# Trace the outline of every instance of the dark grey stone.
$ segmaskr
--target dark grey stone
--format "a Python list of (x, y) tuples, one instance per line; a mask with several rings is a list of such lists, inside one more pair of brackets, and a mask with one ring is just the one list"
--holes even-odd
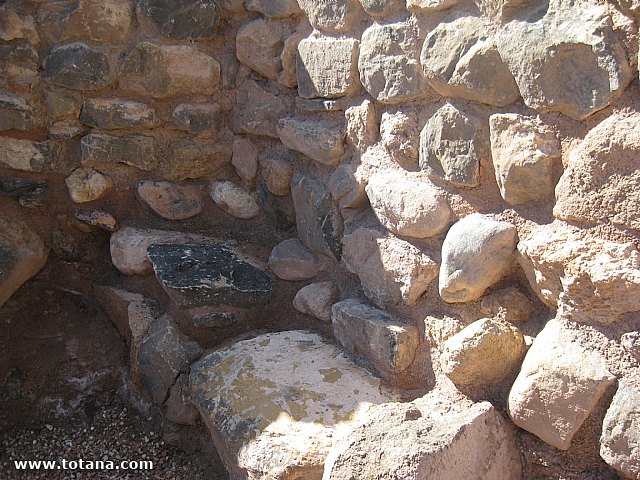
[(215, 104), (203, 104), (199, 105), (189, 104), (180, 104), (174, 110), (171, 117), (171, 120), (175, 127), (179, 129), (195, 135), (204, 134), (208, 134), (212, 135), (218, 133), (222, 123), (222, 114), (219, 105)]
[(212, 0), (138, 0), (137, 4), (140, 12), (145, 16), (151, 19), (158, 27), (163, 35), (176, 39), (199, 39), (210, 38), (215, 35), (220, 19), (220, 11), (216, 1)]
[(217, 306), (224, 305), (247, 308), (266, 304), (270, 299), (274, 288), (272, 276), (239, 258), (229, 246), (217, 244), (187, 244), (185, 245), (151, 245), (147, 250), (147, 254), (152, 264), (157, 277), (171, 298), (181, 307)]
[(294, 226), (296, 221), (296, 217), (295, 208), (290, 197), (277, 196), (268, 191), (265, 187), (261, 185), (257, 189), (257, 199), (261, 209), (267, 218), (273, 225), (280, 230), (286, 230)]
[(16, 130), (27, 131), (33, 129), (35, 125), (37, 116), (37, 110), (31, 101), (25, 98), (16, 95), (8, 94), (0, 94), (0, 131), (15, 129)]
[(90, 134), (85, 136), (81, 140), (81, 161), (83, 166), (88, 166), (92, 167), (109, 164), (123, 163), (144, 170), (153, 170), (157, 164), (156, 149), (155, 141), (153, 137), (141, 136), (114, 136), (103, 134)]
[(53, 83), (65, 87), (77, 90), (91, 90), (103, 87), (109, 84), (112, 79), (111, 72), (107, 57), (102, 53), (94, 50), (82, 42), (77, 42), (54, 47), (46, 59), (43, 77)]
[(84, 124), (91, 127), (95, 127), (103, 129), (114, 129), (134, 127), (146, 127), (151, 128), (155, 126), (159, 123), (154, 109), (141, 102), (126, 100), (112, 99), (108, 100), (98, 99), (88, 99), (83, 104), (79, 120)]
[(220, 328), (226, 327), (236, 323), (236, 318), (232, 313), (226, 312), (213, 312), (205, 314), (197, 315), (193, 316), (192, 321), (193, 325), (197, 327)]

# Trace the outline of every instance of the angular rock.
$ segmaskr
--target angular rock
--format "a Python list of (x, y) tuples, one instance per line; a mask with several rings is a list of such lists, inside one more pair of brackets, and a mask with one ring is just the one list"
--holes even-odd
[(231, 150), (228, 146), (217, 143), (199, 142), (195, 141), (175, 139), (170, 142), (167, 154), (168, 165), (166, 166), (165, 179), (173, 181), (182, 181), (188, 179), (193, 179), (213, 175), (228, 165), (231, 160)]
[(383, 17), (389, 15), (397, 10), (401, 7), (405, 0), (359, 0), (365, 12), (372, 16), (377, 17)]
[(232, 157), (231, 162), (241, 180), (248, 185), (253, 185), (258, 171), (258, 149), (252, 141), (246, 137), (239, 137), (234, 140), (232, 148)]
[(359, 105), (355, 105), (350, 107), (345, 110), (346, 127), (346, 142), (361, 153), (365, 152), (367, 148), (375, 143), (378, 137), (379, 131), (379, 121), (374, 103), (367, 98)]
[(635, 479), (640, 477), (640, 389), (625, 381), (621, 381), (603, 422), (602, 433), (600, 440), (600, 456), (611, 466), (627, 478)]
[(610, 104), (625, 88), (633, 76), (621, 42), (614, 32), (612, 20), (604, 5), (574, 3), (555, 0), (550, 3), (545, 15), (541, 19), (538, 12), (533, 13), (531, 18), (517, 19), (506, 24), (497, 38), (498, 49), (502, 58), (513, 74), (526, 105), (539, 111), (554, 111), (581, 120)]
[(259, 186), (256, 192), (257, 196), (257, 200), (266, 218), (279, 230), (288, 230), (296, 224), (296, 214), (293, 201), (290, 196), (286, 197), (278, 196), (274, 195), (263, 186)]
[(273, 280), (267, 273), (239, 257), (233, 249), (223, 244), (151, 244), (147, 250), (147, 255), (153, 266), (154, 272), (165, 290), (179, 307), (215, 306), (226, 305), (245, 308), (260, 306), (269, 302), (273, 289)]
[(81, 203), (93, 201), (101, 198), (108, 194), (113, 189), (114, 185), (113, 180), (109, 177), (91, 168), (83, 167), (79, 167), (74, 170), (65, 180), (71, 199), (76, 203)]
[(317, 38), (309, 37), (300, 41), (297, 50), (296, 72), (299, 96), (305, 98), (323, 97), (328, 98), (336, 98), (356, 94), (360, 89), (357, 60), (359, 51), (359, 41), (352, 39), (334, 39), (329, 37)]
[(137, 127), (152, 128), (159, 125), (159, 121), (156, 115), (155, 109), (141, 102), (119, 99), (87, 99), (83, 104), (79, 118), (82, 123), (88, 126), (108, 130)]
[(302, 313), (310, 315), (326, 323), (331, 323), (331, 313), (332, 305), (338, 301), (340, 296), (340, 292), (337, 286), (330, 280), (325, 282), (314, 283), (304, 287), (298, 291), (293, 300), (293, 305), (296, 310)]
[(19, 41), (11, 44), (0, 44), (0, 86), (9, 91), (21, 85), (30, 85), (36, 83), (39, 75), (38, 69), (40, 62), (38, 52), (33, 46), (23, 41)]
[(448, 232), (442, 247), (442, 263), (439, 276), (439, 292), (442, 299), (449, 303), (469, 302), (480, 298), (486, 289), (498, 281), (510, 266), (513, 259), (517, 240), (517, 232), (515, 226), (507, 222), (497, 221), (478, 213), (474, 213), (465, 217), (452, 226)]
[(170, 182), (162, 181), (141, 180), (136, 185), (136, 194), (139, 199), (153, 210), (158, 215), (169, 220), (182, 220), (193, 217), (201, 213), (203, 206), (201, 193), (199, 187), (195, 185), (190, 185), (182, 186)]
[(263, 88), (253, 80), (246, 80), (238, 89), (236, 93), (236, 104), (232, 112), (231, 124), (235, 131), (239, 133), (270, 136), (277, 139), (278, 135), (276, 128), (279, 120), (287, 114), (288, 110), (287, 106), (281, 98), (269, 92)]
[(49, 171), (57, 158), (61, 147), (56, 143), (51, 141), (35, 142), (7, 137), (0, 137), (0, 164), (7, 168), (24, 171), (40, 172)]
[(322, 165), (333, 166), (340, 162), (345, 152), (344, 147), (344, 133), (341, 126), (314, 120), (301, 120), (293, 118), (282, 118), (277, 125), (277, 132), (280, 139), (286, 147), (301, 153)]
[(187, 373), (179, 375), (175, 383), (171, 388), (169, 396), (165, 404), (166, 406), (165, 418), (171, 422), (181, 425), (195, 425), (199, 417), (199, 413), (197, 409), (191, 402), (190, 396), (189, 379)]
[(371, 206), (381, 224), (388, 230), (397, 235), (421, 238), (433, 237), (441, 233), (448, 227), (451, 214), (446, 198), (428, 179), (422, 179), (404, 172), (387, 170), (374, 174), (370, 179), (367, 185), (366, 190)]
[(506, 379), (509, 374), (517, 371), (519, 364), (525, 353), (525, 345), (522, 333), (516, 328), (504, 321), (486, 318), (474, 322), (447, 340), (440, 360), (443, 372), (458, 386), (478, 387), (498, 383)]
[(43, 78), (59, 86), (76, 90), (95, 90), (109, 85), (113, 80), (110, 66), (107, 57), (102, 53), (81, 42), (76, 42), (52, 48), (46, 59), (43, 74)]
[(625, 116), (615, 114), (611, 116), (599, 124), (588, 133), (581, 144), (570, 152), (568, 165), (556, 187), (556, 204), (554, 208), (554, 216), (567, 221), (593, 223), (611, 223), (640, 231), (640, 193), (637, 187), (640, 182), (640, 165), (636, 160), (636, 156), (640, 150), (640, 135), (637, 130), (640, 124), (640, 115), (636, 114)]
[(459, 187), (476, 187), (479, 183), (479, 160), (481, 128), (479, 120), (473, 116), (447, 103), (436, 112), (427, 122), (420, 135), (420, 141), (419, 162), (421, 170), (425, 171), (431, 176), (443, 179)]
[(381, 142), (386, 148), (394, 161), (400, 165), (414, 166), (418, 164), (420, 143), (419, 145), (418, 119), (415, 112), (399, 109), (395, 111), (387, 111), (383, 113), (381, 117), (380, 130)]
[(187, 372), (190, 365), (202, 355), (202, 350), (199, 345), (180, 333), (173, 324), (171, 317), (166, 313), (149, 327), (147, 334), (139, 347), (138, 356), (139, 372), (143, 382), (154, 403), (162, 403), (166, 401), (175, 382), (180, 374)]
[(192, 366), (190, 380), (193, 399), (231, 476), (237, 478), (320, 479), (325, 460), (333, 443), (365, 415), (371, 406), (389, 401), (390, 397), (381, 392), (378, 380), (352, 364), (334, 347), (315, 334), (299, 331), (288, 331), (264, 335), (237, 343), (211, 354)]
[(513, 205), (546, 200), (553, 196), (554, 188), (554, 167), (561, 162), (560, 144), (555, 132), (537, 119), (516, 114), (494, 114), (490, 118), (491, 151), (496, 178), (502, 196), (506, 202)]
[[(296, 88), (298, 84), (297, 81), (297, 58), (298, 46), (301, 41), (306, 38), (306, 34), (296, 31), (285, 39), (280, 57), (280, 61), (282, 66), (282, 70), (278, 77), (278, 83), (289, 88)], [(297, 100), (302, 97), (296, 97)]]
[(81, 161), (83, 166), (92, 167), (98, 167), (102, 165), (110, 165), (121, 163), (135, 167), (139, 169), (149, 171), (157, 166), (156, 145), (153, 137), (136, 135), (126, 136), (114, 136), (103, 134), (88, 134), (81, 139)]
[(640, 251), (632, 242), (620, 243), (598, 239), (585, 235), (584, 231), (555, 220), (552, 224), (535, 227), (518, 245), (519, 254), (518, 259), (533, 289), (544, 303), (553, 308), (558, 308), (565, 317), (588, 323), (594, 322), (607, 324), (615, 322), (625, 313), (640, 311)]
[(430, 345), (435, 346), (441, 351), (444, 349), (445, 343), (448, 339), (455, 335), (464, 329), (465, 325), (457, 318), (446, 316), (439, 316), (437, 317), (428, 315), (424, 320), (425, 332), (424, 336), (426, 341), (430, 342)]
[(194, 39), (206, 39), (214, 37), (218, 31), (217, 27), (220, 21), (220, 10), (217, 2), (209, 0), (137, 0), (138, 12), (147, 17), (155, 24), (163, 35), (177, 40)]
[(248, 193), (242, 188), (229, 181), (216, 181), (211, 184), (210, 191), (210, 195), (215, 204), (221, 209), (232, 216), (241, 219), (250, 219), (255, 217), (260, 213), (260, 209), (252, 195)]
[(334, 169), (330, 177), (328, 187), (334, 200), (338, 203), (341, 209), (356, 209), (367, 206), (368, 200), (365, 189), (367, 181), (368, 174), (365, 173), (355, 165), (351, 164), (341, 164)]
[(76, 219), (88, 225), (95, 226), (111, 232), (117, 231), (119, 227), (117, 220), (111, 213), (97, 210), (88, 210), (82, 209), (76, 211), (75, 216)]
[(286, 34), (284, 24), (259, 18), (241, 26), (236, 36), (236, 55), (240, 62), (268, 79), (276, 80), (282, 70), (281, 55)]
[(363, 358), (374, 367), (376, 371), (386, 378), (393, 379), (408, 368), (412, 363), (415, 357), (417, 348), (420, 342), (420, 336), (417, 328), (399, 321), (384, 311), (372, 307), (356, 299), (347, 299), (332, 305), (332, 322), (334, 335), (342, 347), (351, 354)]
[(500, 480), (511, 480), (521, 478), (521, 467), (518, 448), (513, 433), (508, 424), (489, 402), (478, 403), (471, 406), (451, 409), (444, 405), (420, 405), (417, 401), (410, 403), (388, 403), (380, 406), (335, 445), (326, 462), (323, 480), (346, 480), (372, 478), (448, 479), (481, 478)]
[(362, 83), (369, 94), (381, 103), (392, 104), (411, 102), (424, 94), (426, 85), (423, 78), (419, 60), (418, 27), (409, 23), (396, 23), (383, 25), (374, 24), (365, 30), (362, 36), (358, 66)]
[(515, 424), (537, 436), (550, 445), (563, 450), (567, 450), (575, 433), (593, 410), (608, 387), (615, 381), (615, 377), (607, 370), (605, 359), (601, 354), (582, 345), (576, 334), (559, 321), (554, 319), (549, 321), (545, 327), (538, 335), (527, 353), (520, 372), (509, 393), (508, 408), (509, 415)]
[(4, 304), (18, 288), (35, 275), (44, 267), (48, 256), (48, 249), (36, 233), (26, 224), (19, 220), (0, 213), (0, 306)]
[(349, 271), (357, 275), (361, 282), (365, 295), (375, 304), (381, 307), (386, 305), (403, 303), (407, 305), (415, 304), (437, 276), (438, 272), (438, 265), (430, 257), (408, 242), (394, 237), (388, 237), (378, 231), (365, 228), (361, 228), (343, 238), (343, 261)]
[(161, 46), (146, 42), (142, 42), (136, 45), (127, 56), (121, 65), (118, 77), (120, 88), (127, 94), (160, 99), (192, 95), (211, 95), (218, 90), (220, 83), (220, 65), (216, 60), (192, 47), (184, 46)]
[(299, 5), (315, 29), (332, 33), (348, 32), (361, 20), (362, 14), (362, 7), (357, 0), (298, 0)]
[(490, 22), (477, 17), (461, 17), (449, 23), (441, 23), (429, 33), (423, 45), (420, 59), (425, 77), (434, 90), (445, 97), (461, 98), (497, 106), (505, 106), (517, 100), (521, 96), (512, 74), (498, 52), (495, 39), (491, 34)]
[(461, 0), (406, 0), (406, 5), (408, 10), (413, 11), (439, 11), (451, 8), (451, 7), (455, 6), (461, 2)]
[(519, 290), (513, 287), (509, 287), (499, 291), (483, 297), (481, 303), (482, 314), (494, 316), (504, 315), (504, 319), (510, 323), (519, 323), (528, 320), (534, 312), (534, 306), (527, 296)]
[(26, 131), (33, 129), (36, 126), (38, 114), (36, 107), (30, 100), (17, 95), (0, 93), (0, 131), (13, 130), (11, 129)]
[(298, 5), (297, 0), (245, 0), (245, 5), (248, 11), (255, 11), (269, 18), (283, 18), (302, 13)]
[(298, 239), (290, 239), (281, 242), (273, 248), (269, 257), (268, 264), (272, 272), (279, 278), (283, 280), (294, 281), (306, 280), (314, 277), (319, 270), (314, 257), (310, 252), (309, 253)]
[(0, 7), (0, 40), (7, 42), (14, 40), (23, 39), (35, 43), (39, 43), (39, 37), (32, 17), (20, 14), (8, 5)]
[(172, 111), (171, 120), (174, 126), (191, 134), (206, 137), (214, 136), (218, 134), (223, 122), (223, 117), (220, 106), (216, 103), (204, 104), (195, 104), (181, 103)]
[(55, 122), (49, 125), (47, 129), (48, 137), (52, 139), (69, 139), (82, 134), (86, 133), (86, 129), (77, 120), (60, 120), (62, 121)]
[(19, 204), (27, 208), (40, 208), (47, 205), (47, 194), (49, 190), (49, 181), (37, 181), (16, 177), (9, 177), (0, 179), (0, 194), (16, 198)]
[(343, 226), (342, 218), (329, 193), (323, 185), (309, 177), (298, 177), (293, 179), (291, 186), (292, 196), (295, 207), (296, 221), (298, 236), (302, 243), (311, 250), (334, 257), (339, 259), (341, 254), (340, 240), (342, 236)]
[(260, 159), (261, 171), (266, 187), (272, 194), (280, 196), (285, 196), (289, 194), (290, 190), (290, 185), (293, 175), (293, 168), (287, 154), (277, 150), (273, 150), (265, 153)]
[(72, 97), (60, 92), (49, 90), (46, 93), (46, 107), (48, 116), (52, 119), (59, 119), (67, 117), (72, 117), (77, 118), (79, 114), (79, 109), (76, 100)]

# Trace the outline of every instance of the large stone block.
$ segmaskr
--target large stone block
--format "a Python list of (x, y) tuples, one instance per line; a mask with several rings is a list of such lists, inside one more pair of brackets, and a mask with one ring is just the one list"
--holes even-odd
[(203, 206), (202, 197), (200, 189), (197, 185), (180, 185), (165, 181), (140, 180), (135, 187), (136, 196), (145, 204), (161, 217), (171, 220), (182, 220), (193, 217), (201, 213)]
[(272, 249), (269, 257), (268, 264), (272, 272), (279, 278), (284, 280), (293, 281), (307, 280), (314, 277), (319, 271), (315, 258), (310, 252), (309, 253), (298, 239), (289, 239), (281, 242)]
[(218, 135), (223, 122), (223, 114), (220, 107), (217, 103), (199, 104), (181, 103), (175, 107), (171, 115), (172, 124), (178, 129), (186, 131), (191, 134), (204, 137), (214, 137)]
[(60, 151), (60, 145), (52, 141), (36, 142), (8, 137), (0, 137), (0, 164), (8, 168), (25, 171), (42, 172), (50, 170)]
[(277, 132), (280, 139), (286, 147), (301, 153), (322, 165), (333, 166), (340, 162), (345, 152), (344, 145), (345, 134), (340, 125), (314, 120), (303, 120), (292, 118), (286, 118), (279, 121), (277, 127)]
[(143, 103), (131, 100), (117, 99), (88, 99), (83, 103), (81, 112), (79, 118), (82, 123), (88, 126), (108, 130), (139, 127), (151, 128), (159, 125), (159, 121), (156, 115), (155, 109)]
[(298, 0), (298, 4), (309, 20), (312, 26), (318, 30), (333, 33), (348, 32), (362, 19), (363, 11), (361, 6), (358, 0)]
[(191, 39), (203, 39), (212, 38), (217, 32), (217, 28), (220, 21), (220, 9), (217, 1), (211, 0), (137, 0), (138, 12), (152, 21), (159, 29), (162, 34), (168, 37), (180, 40)]
[(233, 109), (231, 117), (231, 127), (238, 133), (270, 136), (276, 138), (278, 137), (277, 129), (278, 121), (288, 113), (288, 109), (287, 105), (280, 96), (275, 95), (264, 88), (259, 84), (252, 80), (246, 80), (238, 89), (236, 93), (236, 104)]
[(268, 79), (276, 80), (282, 70), (281, 54), (287, 31), (281, 22), (270, 21), (262, 18), (258, 18), (242, 26), (236, 36), (236, 55), (240, 62)]
[(83, 166), (92, 167), (98, 167), (102, 165), (110, 165), (121, 163), (135, 167), (144, 170), (152, 170), (157, 166), (156, 147), (154, 138), (140, 135), (122, 136), (114, 136), (103, 134), (90, 134), (85, 136), (81, 140), (81, 161)]
[(76, 90), (95, 90), (109, 85), (113, 79), (111, 70), (107, 56), (81, 42), (77, 42), (55, 47), (50, 52), (46, 59), (43, 74), (43, 78), (57, 85)]

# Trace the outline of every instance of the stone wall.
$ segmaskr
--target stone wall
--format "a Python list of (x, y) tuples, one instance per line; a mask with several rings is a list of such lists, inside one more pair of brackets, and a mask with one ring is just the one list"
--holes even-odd
[[(232, 478), (368, 478), (376, 472), (385, 478), (640, 478), (640, 106), (638, 80), (638, 7), (633, 1), (345, 0), (7, 0), (0, 2), (0, 309), (3, 351), (0, 398), (9, 408), (66, 414), (97, 391), (134, 389), (164, 414), (166, 436), (179, 444), (182, 427), (206, 424)], [(47, 375), (30, 366), (34, 360), (56, 366)], [(309, 378), (325, 379), (323, 388), (304, 384)], [(377, 452), (385, 461), (366, 460), (366, 452)], [(41, 349), (48, 362), (24, 351)]]

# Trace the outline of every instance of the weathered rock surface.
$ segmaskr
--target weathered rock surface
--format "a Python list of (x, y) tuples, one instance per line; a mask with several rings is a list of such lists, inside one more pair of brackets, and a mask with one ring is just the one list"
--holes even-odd
[(273, 280), (267, 273), (239, 257), (233, 249), (223, 244), (152, 244), (147, 249), (147, 255), (153, 266), (156, 276), (169, 296), (181, 307), (191, 307), (227, 305), (246, 308), (264, 305), (269, 301), (273, 288)]
[(253, 80), (246, 80), (238, 89), (236, 95), (236, 104), (233, 109), (231, 119), (231, 124), (235, 131), (239, 133), (270, 136), (276, 138), (278, 137), (277, 129), (278, 121), (287, 114), (288, 109), (283, 99), (266, 90)]
[(607, 388), (615, 381), (615, 377), (607, 370), (605, 359), (601, 354), (580, 343), (576, 335), (561, 322), (555, 319), (550, 320), (534, 341), (525, 358), (520, 372), (509, 393), (508, 407), (509, 415), (516, 425), (534, 434), (550, 445), (565, 450), (569, 448), (574, 435), (595, 407)]
[(13, 130), (11, 129), (26, 131), (33, 129), (37, 122), (38, 111), (33, 103), (29, 100), (23, 97), (17, 95), (0, 93), (0, 131)]
[(363, 13), (362, 8), (358, 0), (298, 0), (298, 4), (304, 12), (312, 26), (318, 30), (332, 33), (347, 32), (359, 22)]
[(297, 50), (296, 72), (299, 96), (305, 98), (321, 97), (326, 98), (336, 98), (356, 94), (361, 88), (358, 76), (358, 65), (359, 41), (352, 39), (335, 39), (328, 37), (316, 38), (310, 37), (300, 41)]
[(340, 292), (337, 286), (331, 281), (312, 283), (299, 290), (293, 300), (293, 305), (295, 309), (302, 313), (310, 315), (326, 323), (331, 323), (331, 313), (332, 305), (337, 302), (340, 296)]
[[(298, 46), (301, 41), (306, 38), (306, 34), (300, 31), (296, 31), (285, 39), (280, 57), (280, 61), (282, 66), (282, 70), (278, 77), (278, 83), (289, 88), (296, 88), (298, 84), (297, 77), (297, 64)], [(292, 0), (293, 2), (297, 4), (295, 0)], [(300, 96), (295, 99), (301, 98)]]
[(293, 480), (297, 478), (320, 479), (326, 458), (336, 439), (351, 429), (353, 424), (366, 415), (371, 406), (389, 401), (389, 397), (381, 393), (378, 380), (352, 364), (334, 347), (315, 334), (299, 331), (287, 331), (264, 335), (240, 342), (211, 354), (192, 366), (190, 380), (193, 399), (232, 478), (244, 478)]
[(195, 425), (199, 417), (199, 413), (196, 407), (191, 403), (189, 381), (188, 374), (184, 373), (179, 375), (175, 383), (171, 388), (169, 396), (165, 404), (166, 408), (165, 415), (166, 419), (174, 423), (182, 425)]
[(53, 47), (45, 61), (43, 77), (50, 82), (60, 86), (76, 90), (94, 90), (108, 85), (112, 80), (112, 72), (107, 57), (102, 53), (81, 42)]
[(340, 125), (314, 120), (303, 120), (292, 118), (286, 118), (279, 121), (277, 127), (277, 132), (280, 139), (286, 147), (301, 153), (322, 165), (333, 166), (340, 162), (345, 152), (344, 147), (344, 132)]
[(405, 0), (359, 0), (365, 12), (374, 17), (383, 17), (395, 12), (401, 7)]
[(366, 191), (372, 208), (378, 219), (385, 228), (397, 235), (421, 238), (433, 237), (443, 232), (448, 226), (451, 213), (445, 196), (427, 179), (417, 177), (406, 172), (394, 171), (383, 171), (373, 175), (367, 184)]
[(179, 375), (188, 371), (189, 365), (196, 361), (202, 354), (202, 350), (199, 345), (180, 333), (173, 324), (172, 319), (167, 313), (154, 322), (149, 328), (138, 350), (138, 365), (140, 376), (147, 391), (155, 403), (163, 403), (168, 398), (171, 389)]
[(167, 180), (176, 181), (180, 181), (188, 179), (193, 179), (213, 175), (225, 167), (230, 164), (232, 152), (230, 148), (224, 144), (176, 139), (170, 142), (168, 150), (166, 170), (164, 175)]
[(60, 147), (57, 143), (50, 141), (36, 142), (8, 137), (0, 137), (0, 163), (7, 168), (24, 171), (41, 172), (50, 170), (60, 151)]
[(20, 85), (30, 85), (38, 82), (38, 71), (40, 60), (37, 50), (31, 45), (23, 41), (7, 44), (0, 44), (0, 86), (9, 91), (14, 87)]
[(396, 111), (386, 111), (381, 115), (380, 129), (381, 143), (384, 145), (395, 162), (402, 166), (408, 165), (413, 166), (418, 164), (419, 158), (419, 145), (418, 119), (414, 112), (399, 109)]
[(241, 187), (236, 185), (230, 181), (213, 181), (210, 187), (210, 195), (215, 204), (221, 209), (232, 216), (241, 219), (250, 219), (256, 217), (260, 212), (260, 208), (252, 195), (247, 192)]
[(268, 79), (276, 80), (282, 70), (281, 55), (285, 38), (287, 33), (282, 23), (267, 20), (263, 18), (259, 18), (246, 24), (239, 29), (236, 38), (236, 55), (240, 62)]
[(194, 315), (192, 318), (192, 323), (195, 327), (218, 328), (223, 328), (234, 324), (237, 320), (235, 314), (228, 312), (213, 312)]
[(119, 99), (89, 99), (84, 102), (82, 108), (79, 118), (82, 123), (88, 126), (109, 130), (124, 128), (142, 127), (151, 128), (159, 125), (159, 120), (157, 119), (155, 109), (143, 103), (135, 101)]
[(298, 5), (297, 0), (245, 0), (245, 5), (248, 11), (256, 11), (269, 18), (282, 18), (301, 13), (300, 7)]
[(405, 0), (407, 1), (406, 5), (408, 10), (413, 11), (436, 11), (445, 10), (457, 5), (457, 4), (461, 3), (461, 0)]
[(162, 34), (168, 37), (179, 40), (190, 39), (203, 39), (212, 38), (217, 32), (217, 27), (220, 21), (220, 13), (218, 2), (207, 0), (137, 0), (138, 12), (156, 24)]
[(220, 106), (216, 103), (198, 104), (180, 103), (173, 111), (171, 117), (171, 121), (176, 128), (186, 131), (191, 134), (206, 137), (214, 136), (218, 134), (223, 121), (223, 116)]
[(0, 213), (0, 306), (4, 304), (15, 291), (28, 280), (38, 273), (46, 263), (48, 255), (48, 249), (36, 233), (26, 224), (19, 220)]
[(374, 24), (365, 30), (362, 36), (358, 66), (361, 81), (368, 93), (381, 103), (390, 104), (409, 102), (418, 98), (424, 93), (426, 85), (423, 78), (419, 61), (419, 39), (417, 26), (407, 23), (396, 23), (383, 25)]
[(506, 24), (497, 38), (498, 51), (514, 76), (526, 105), (540, 111), (556, 111), (576, 119), (583, 119), (606, 106), (623, 91), (633, 76), (621, 43), (614, 32), (612, 20), (604, 5), (586, 4), (554, 0), (550, 4), (545, 15), (541, 18), (538, 12), (531, 13), (531, 18), (517, 19)]
[(379, 119), (374, 102), (366, 98), (360, 105), (353, 105), (345, 110), (346, 130), (346, 142), (362, 154), (368, 149), (367, 148), (375, 143), (378, 137), (379, 131)]
[(183, 220), (200, 214), (203, 208), (202, 197), (199, 187), (195, 185), (187, 185), (183, 186), (164, 181), (141, 180), (136, 185), (136, 194), (139, 199), (161, 217), (171, 220)]
[(525, 345), (522, 333), (516, 328), (504, 321), (486, 318), (474, 322), (447, 340), (440, 360), (443, 371), (456, 385), (475, 387), (497, 383), (505, 379), (511, 373), (516, 371), (525, 353)]
[(480, 140), (481, 131), (479, 119), (447, 103), (442, 107), (428, 120), (420, 134), (420, 143), (419, 160), (420, 168), (432, 176), (446, 180), (459, 187), (476, 187), (479, 183), (479, 157), (481, 149)]
[(461, 17), (449, 23), (440, 23), (425, 39), (420, 58), (425, 77), (434, 90), (443, 96), (466, 99), (497, 106), (505, 106), (517, 100), (520, 96), (515, 80), (500, 56), (488, 21), (477, 17)]
[(484, 402), (468, 407), (449, 409), (442, 405), (421, 407), (417, 401), (412, 403), (389, 403), (382, 405), (356, 426), (352, 432), (337, 443), (327, 459), (323, 480), (346, 480), (370, 478), (408, 478), (420, 480), (477, 478), (501, 480), (510, 480), (521, 478), (521, 468), (518, 449), (512, 432), (507, 423), (489, 402)]
[(206, 95), (211, 95), (218, 90), (220, 82), (220, 65), (216, 60), (192, 47), (184, 46), (161, 46), (146, 42), (142, 42), (134, 46), (121, 65), (118, 77), (120, 88), (128, 94), (159, 99), (199, 94)]
[(640, 478), (640, 389), (625, 381), (620, 381), (617, 391), (613, 399), (603, 422), (602, 434), (600, 440), (600, 456), (610, 465), (628, 479)]
[(511, 323), (519, 323), (528, 320), (534, 312), (534, 306), (531, 300), (522, 292), (516, 288), (509, 287), (483, 297), (481, 303), (481, 308), (483, 313), (490, 316), (503, 315), (505, 320)]
[(613, 115), (599, 124), (588, 133), (581, 144), (570, 152), (568, 165), (556, 188), (556, 204), (554, 208), (554, 216), (564, 220), (591, 223), (609, 222), (640, 231), (640, 192), (637, 187), (640, 182), (640, 163), (636, 160), (640, 147), (640, 134), (637, 129), (640, 124), (640, 114), (627, 115)]
[(101, 198), (108, 194), (113, 189), (114, 185), (113, 181), (110, 177), (99, 172), (89, 167), (79, 167), (72, 172), (65, 180), (71, 199), (76, 203), (81, 203), (93, 201)]
[(621, 345), (637, 360), (640, 361), (640, 331), (632, 331), (626, 333), (621, 336), (620, 341)]
[(79, 114), (79, 106), (77, 101), (72, 97), (64, 93), (48, 90), (46, 93), (46, 108), (48, 116), (52, 119), (59, 119), (69, 117), (77, 118)]
[(135, 167), (142, 170), (152, 170), (157, 166), (156, 145), (153, 137), (139, 135), (121, 136), (114, 136), (103, 134), (88, 134), (81, 139), (81, 161), (83, 166), (96, 167), (121, 163)]
[(258, 171), (258, 148), (248, 137), (239, 137), (234, 140), (232, 148), (232, 157), (231, 162), (241, 180), (248, 185), (253, 185)]
[(284, 280), (295, 281), (306, 280), (314, 277), (319, 271), (315, 258), (302, 244), (298, 239), (289, 239), (281, 242), (273, 248), (269, 257), (268, 262), (269, 267), (274, 274), (279, 278)]
[(402, 303), (409, 305), (415, 304), (438, 274), (438, 266), (434, 260), (406, 241), (394, 237), (386, 236), (378, 231), (365, 228), (361, 228), (343, 238), (343, 260), (347, 269), (359, 277), (365, 294), (373, 303), (379, 306)]
[(118, 231), (119, 225), (116, 218), (109, 212), (98, 210), (93, 210), (81, 209), (76, 211), (75, 216), (76, 219), (88, 225), (94, 226), (110, 232)]
[(517, 234), (515, 226), (507, 222), (497, 221), (477, 213), (467, 216), (453, 225), (447, 234), (442, 247), (442, 263), (439, 276), (439, 292), (443, 300), (449, 303), (468, 302), (480, 298), (486, 289), (500, 279), (511, 264), (517, 241)]
[(532, 201), (544, 201), (553, 196), (554, 188), (554, 166), (560, 164), (561, 158), (560, 144), (555, 132), (537, 119), (516, 114), (494, 114), (490, 118), (491, 151), (496, 178), (502, 196), (506, 202), (515, 205), (521, 204)]
[(365, 189), (369, 172), (365, 172), (356, 165), (352, 164), (339, 164), (333, 171), (330, 177), (328, 187), (334, 200), (338, 203), (341, 209), (358, 209), (367, 205), (368, 199)]
[(266, 152), (260, 158), (260, 163), (262, 176), (266, 187), (272, 194), (280, 196), (287, 196), (290, 192), (290, 185), (293, 175), (293, 169), (290, 159), (290, 155), (278, 149), (274, 149)]
[(381, 375), (389, 379), (393, 379), (408, 368), (412, 363), (415, 357), (417, 348), (420, 342), (420, 336), (417, 328), (400, 321), (384, 311), (370, 306), (357, 299), (347, 299), (332, 305), (332, 322), (334, 335), (343, 348), (351, 354), (364, 359)]
[(553, 308), (559, 308), (564, 316), (583, 322), (612, 323), (625, 313), (640, 311), (640, 252), (633, 243), (618, 243), (599, 239), (584, 235), (582, 231), (556, 220), (551, 224), (537, 227), (518, 244), (518, 259), (533, 289), (544, 303)]
[(33, 43), (39, 43), (39, 37), (35, 25), (33, 17), (26, 15), (22, 15), (7, 5), (0, 8), (0, 17), (2, 20), (0, 23), (0, 39), (6, 42), (20, 39), (27, 40)]
[(292, 196), (295, 207), (298, 237), (307, 248), (339, 259), (341, 254), (341, 246), (340, 241), (343, 230), (343, 221), (338, 209), (326, 188), (315, 180), (309, 177), (298, 177), (293, 179), (291, 186)]
[(263, 186), (258, 186), (256, 193), (257, 200), (266, 218), (279, 230), (287, 230), (296, 225), (296, 213), (294, 204), (291, 196), (284, 197), (274, 195)]

